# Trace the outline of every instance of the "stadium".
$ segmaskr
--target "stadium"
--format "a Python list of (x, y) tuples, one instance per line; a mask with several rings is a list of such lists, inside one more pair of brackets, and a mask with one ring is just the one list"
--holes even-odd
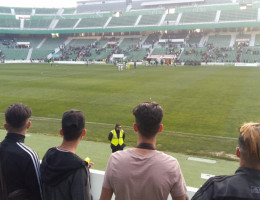
[[(150, 0), (92, 0), (90, 1), (78, 1), (76, 8), (58, 8), (4, 7), (0, 5), (0, 51), (1, 59), (0, 70), (1, 94), (0, 117), (1, 123), (4, 124), (4, 113), (7, 106), (14, 102), (22, 102), (31, 107), (33, 111), (32, 124), (26, 143), (38, 153), (41, 159), (47, 149), (58, 144), (61, 139), (58, 135), (62, 113), (66, 110), (72, 108), (83, 110), (86, 116), (88, 132), (77, 153), (82, 157), (89, 157), (96, 163), (92, 170), (92, 186), (94, 200), (99, 198), (103, 176), (110, 153), (109, 142), (106, 136), (116, 123), (120, 123), (125, 131), (127, 148), (136, 146), (136, 136), (132, 127), (133, 121), (132, 110), (134, 106), (143, 101), (156, 101), (165, 109), (164, 130), (158, 138), (156, 149), (166, 152), (179, 160), (189, 191), (189, 198), (212, 175), (233, 174), (238, 166), (238, 160), (234, 154), (237, 143), (237, 128), (245, 122), (260, 120), (257, 110), (259, 102), (259, 94), (260, 32), (259, 28), (260, 16), (260, 0), (166, 0), (162, 1)], [(123, 69), (119, 72), (117, 63), (122, 63)], [(1, 141), (5, 136), (5, 131), (1, 128)]]

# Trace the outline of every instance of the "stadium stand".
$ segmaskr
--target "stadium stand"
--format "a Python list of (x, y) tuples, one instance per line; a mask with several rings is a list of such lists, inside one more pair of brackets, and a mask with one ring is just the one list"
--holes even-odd
[(250, 40), (251, 36), (250, 34), (238, 34), (236, 38), (237, 39), (246, 39)]
[(157, 47), (156, 47), (152, 53), (155, 54), (167, 54), (168, 52), (168, 48), (159, 46)]
[(168, 33), (164, 33), (161, 37), (161, 39), (185, 39), (187, 37), (187, 33), (185, 32), (178, 32), (180, 33), (176, 32), (166, 32)]
[[(81, 47), (84, 51), (73, 51), (66, 55), (67, 59), (71, 60), (86, 59), (98, 60), (109, 59), (113, 53), (125, 53), (125, 59), (134, 60), (143, 60), (149, 53), (158, 54), (167, 54), (171, 53), (178, 54), (180, 60), (196, 60), (202, 62), (258, 62), (257, 54), (260, 43), (260, 30), (257, 23), (260, 20), (258, 12), (260, 6), (259, 2), (255, 2), (244, 10), (240, 10), (240, 2), (232, 0), (227, 1), (223, 0), (206, 0), (202, 2), (193, 3), (189, 2), (172, 2), (166, 5), (155, 0), (125, 1), (96, 0), (87, 2), (81, 1), (76, 8), (16, 8), (0, 7), (0, 36), (5, 40), (6, 34), (15, 33), (18, 40), (21, 41), (30, 42), (31, 49), (18, 49), (1, 45), (1, 49), (6, 54), (11, 54), (5, 58), (13, 59), (12, 50), (17, 52), (18, 57), (22, 59), (42, 59), (54, 52), (56, 59), (60, 59), (59, 57), (62, 53), (58, 52), (60, 48), (66, 52), (70, 47), (74, 48)], [(116, 36), (116, 46), (107, 45), (110, 40)], [(49, 39), (52, 33), (58, 34), (59, 39)], [(24, 37), (19, 38), (19, 34), (26, 36), (24, 41)], [(40, 35), (40, 37), (31, 37), (35, 34)], [(83, 40), (78, 38), (83, 36), (87, 38)], [(194, 56), (198, 50), (199, 56)]]
[(0, 21), (0, 28), (10, 28), (8, 29), (15, 28), (20, 28), (20, 20), (16, 20), (16, 19), (12, 17), (13, 18), (2, 18)]
[(68, 45), (70, 46), (77, 47), (86, 46), (92, 44), (97, 40), (95, 39), (73, 39), (73, 41), (72, 39)]
[(135, 23), (138, 17), (139, 16), (130, 16), (132, 17), (126, 16), (123, 16), (119, 17), (112, 17), (111, 21), (109, 22), (108, 26), (134, 26)]
[(164, 21), (165, 22), (168, 24), (171, 23), (176, 22), (178, 15), (179, 14), (175, 13), (173, 14), (167, 14)]
[(103, 27), (108, 19), (109, 18), (104, 17), (101, 17), (97, 18), (87, 18), (81, 19), (81, 20), (77, 26), (77, 28), (81, 28), (94, 27)]
[(140, 41), (139, 38), (126, 38), (120, 43), (119, 47), (122, 49), (132, 49), (136, 47), (136, 45), (137, 47)]
[(7, 7), (0, 7), (0, 13), (11, 14), (11, 9)]
[(183, 13), (182, 15), (182, 19), (181, 17), (180, 23), (196, 23), (211, 22), (213, 23), (214, 21), (216, 16), (216, 12), (214, 11), (208, 11), (203, 12), (197, 12)]
[(231, 35), (210, 35), (207, 42), (208, 44), (212, 44), (216, 47), (228, 47), (230, 43), (231, 39)]
[(32, 8), (14, 8), (16, 16), (17, 15), (31, 15), (32, 13)]
[[(47, 38), (41, 39), (37, 38), (39, 39), (33, 39), (32, 42), (33, 46), (32, 56), (31, 54), (31, 59), (40, 60), (44, 60), (50, 54), (56, 54), (62, 45), (64, 44), (65, 40), (64, 38)], [(58, 50), (56, 50), (57, 48)]]
[(162, 16), (163, 15), (154, 14), (156, 15), (142, 15), (141, 20), (140, 20), (138, 25), (158, 25), (158, 23), (159, 23)]
[(6, 60), (25, 60), (27, 57), (29, 49), (14, 49), (8, 48), (10, 49), (2, 48), (2, 46), (0, 46), (0, 48), (1, 48)]
[(75, 8), (64, 8), (63, 11), (62, 15), (63, 14), (73, 14), (77, 11), (76, 10)]
[(83, 13), (94, 12), (111, 11), (125, 10), (126, 8), (126, 3), (124, 2), (114, 2), (110, 3), (108, 2), (104, 3), (102, 2), (98, 2), (100, 3), (93, 4), (83, 5), (77, 8), (77, 13)]
[(255, 37), (255, 46), (260, 46), (260, 34), (256, 34)]
[(260, 62), (260, 48), (258, 47), (245, 47), (244, 49), (243, 47), (243, 52), (241, 60), (243, 61), (241, 62), (248, 63), (253, 63)]
[(55, 28), (73, 28), (78, 20), (79, 19), (60, 19), (57, 24)]
[(202, 38), (202, 35), (199, 33), (192, 33), (191, 35), (190, 33), (187, 39), (187, 43), (193, 45), (199, 45), (200, 42)]
[(144, 44), (150, 44), (150, 45), (154, 44), (159, 40), (160, 34), (159, 32), (155, 32), (151, 34), (150, 34), (145, 41)]
[(222, 10), (221, 13), (219, 20), (220, 22), (223, 21), (238, 21), (249, 20), (256, 21), (258, 13), (257, 9), (251, 8), (244, 10), (234, 10), (236, 9), (228, 10)]
[(25, 20), (24, 23), (24, 28), (35, 29), (33, 28), (38, 28), (45, 29), (49, 28), (50, 25), (52, 21), (52, 19), (33, 19), (33, 18), (29, 20)]
[(128, 60), (133, 61), (137, 61), (141, 62), (139, 61), (144, 61), (146, 56), (148, 55), (146, 54), (148, 54), (146, 49), (140, 48), (142, 49), (139, 49), (129, 52), (129, 55), (127, 55)]
[(18, 48), (16, 44), (17, 44), (16, 41), (17, 43), (16, 39), (11, 39), (9, 40), (3, 40), (1, 44), (0, 42), (0, 48), (5, 59), (10, 60), (25, 60), (27, 56), (29, 49), (30, 48)]
[(52, 15), (57, 14), (58, 10), (59, 9), (51, 8), (38, 8), (35, 10), (35, 14), (49, 14), (47, 15), (51, 14)]

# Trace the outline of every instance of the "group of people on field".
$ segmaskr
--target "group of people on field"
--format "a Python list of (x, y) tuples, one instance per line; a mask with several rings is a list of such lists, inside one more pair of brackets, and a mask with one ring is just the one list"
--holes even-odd
[[(30, 119), (32, 112), (29, 107), (21, 103), (14, 103), (6, 109), (4, 127), (7, 131), (6, 137), (0, 144), (0, 200), (93, 200), (91, 193), (90, 176), (89, 168), (94, 164), (82, 159), (75, 154), (78, 144), (87, 132), (85, 125), (85, 117), (82, 111), (73, 109), (64, 112), (59, 133), (63, 138), (62, 143), (58, 146), (49, 149), (44, 156), (41, 163), (36, 153), (30, 148), (24, 144), (25, 136), (31, 125)], [(133, 109), (134, 121), (133, 128), (137, 135), (137, 147), (124, 150), (125, 133), (120, 125), (116, 124), (115, 129), (109, 133), (108, 138), (111, 143), (112, 153), (108, 161), (100, 196), (100, 200), (110, 200), (114, 194), (116, 200), (166, 200), (170, 194), (173, 200), (188, 200), (187, 189), (180, 165), (176, 159), (162, 152), (156, 150), (156, 140), (164, 128), (162, 122), (164, 112), (161, 106), (155, 102), (144, 102), (139, 104)], [(216, 176), (209, 179), (193, 196), (191, 200), (260, 200), (260, 123), (244, 123), (239, 129), (238, 142), (236, 153), (241, 165), (233, 175), (227, 176)]]

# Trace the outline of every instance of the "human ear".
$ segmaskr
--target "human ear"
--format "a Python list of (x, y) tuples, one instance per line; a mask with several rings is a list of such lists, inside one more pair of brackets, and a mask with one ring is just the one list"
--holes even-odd
[(31, 125), (31, 121), (28, 121), (26, 128), (29, 129)]
[(63, 131), (64, 130), (60, 129), (60, 135), (63, 136)]
[(6, 124), (4, 124), (4, 127), (7, 131), (8, 129), (8, 125)]
[(138, 128), (135, 122), (133, 125), (133, 128), (136, 133), (137, 131), (138, 133)]
[(83, 129), (82, 133), (82, 137), (86, 135), (87, 131), (86, 129)]
[(158, 132), (158, 133), (162, 132), (163, 128), (163, 124), (160, 124), (160, 126)]
[(236, 155), (239, 159), (241, 155), (241, 153), (239, 147), (236, 147)]

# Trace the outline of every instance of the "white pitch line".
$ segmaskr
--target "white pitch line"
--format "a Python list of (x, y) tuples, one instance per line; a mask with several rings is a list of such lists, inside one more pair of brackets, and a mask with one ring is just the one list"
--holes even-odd
[[(167, 130), (163, 130), (164, 133), (172, 133), (182, 135), (187, 135), (199, 137), (215, 138), (218, 139), (226, 139), (237, 140), (237, 138), (231, 137), (218, 136), (206, 135), (199, 134), (189, 133), (180, 132)], [(31, 117), (31, 119), (40, 120), (54, 120), (61, 121), (61, 119), (55, 118), (39, 117)], [(86, 124), (95, 124), (99, 125), (114, 126), (115, 124), (106, 123), (98, 122), (86, 122)], [(132, 126), (121, 125), (126, 128), (132, 128)], [(0, 113), (0, 115), (4, 115), (6, 113)]]
[(216, 160), (205, 159), (201, 158), (193, 157), (188, 157), (187, 161), (188, 160), (200, 162), (203, 162), (213, 164), (217, 163), (216, 162)]

